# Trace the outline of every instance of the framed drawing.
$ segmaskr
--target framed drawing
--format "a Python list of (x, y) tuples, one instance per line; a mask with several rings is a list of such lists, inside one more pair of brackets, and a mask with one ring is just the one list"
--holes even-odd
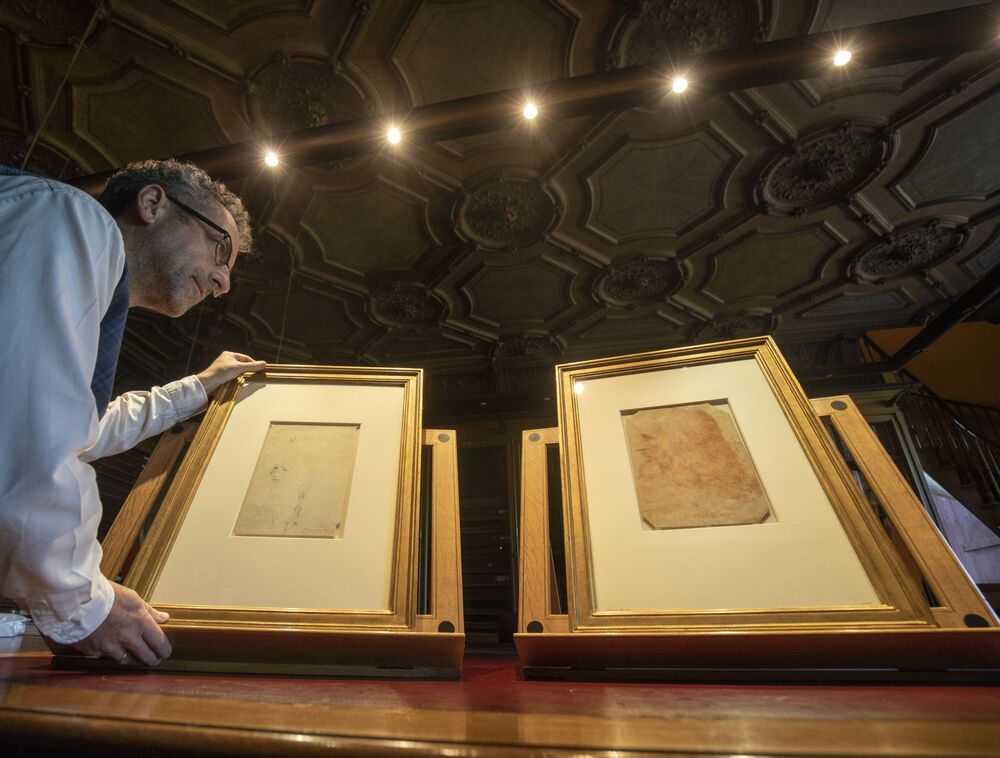
[[(151, 507), (162, 500), (151, 529), (125, 573), (124, 583), (172, 616), (166, 628), (175, 652), (162, 666), (167, 669), (386, 676), (456, 677), (461, 669), (464, 635), (462, 614), (455, 431), (420, 429), (421, 370), (296, 366), (270, 366), (265, 374), (248, 376), (226, 386), (215, 399), (180, 464), (187, 427), (165, 437), (108, 535), (108, 572), (121, 568)], [(431, 566), (426, 613), (416, 613), (417, 547), (422, 448), (426, 451)]]
[(299, 620), (346, 628), (412, 629), (414, 622), (414, 528), (418, 492), (420, 428), (420, 371), (282, 366), (228, 384), (213, 402), (152, 528), (124, 582), (179, 622), (285, 624)]
[[(1000, 665), (1000, 637), (995, 618), (949, 554), (913, 496), (902, 498), (896, 482), (883, 468), (888, 457), (875, 440), (842, 422), (844, 438), (887, 504), (887, 511), (925, 574), (937, 573), (932, 587), (945, 604), (931, 608), (906, 569), (901, 551), (889, 539), (771, 340), (762, 338), (558, 366), (560, 429), (525, 430), (522, 441), (520, 619), (515, 641), (527, 678), (696, 678), (725, 669), (727, 677), (753, 679), (794, 678), (993, 680)], [(559, 475), (546, 462), (548, 448), (560, 451), (569, 607), (561, 609), (554, 596), (549, 500), (560, 495), (548, 480)], [(670, 501), (649, 480), (672, 486), (684, 517), (648, 515)], [(690, 490), (698, 489), (723, 505), (700, 509)], [(692, 449), (726, 462), (727, 471), (700, 463)], [(647, 408), (654, 410), (638, 435), (630, 420)], [(728, 496), (733, 488), (745, 493), (749, 506), (732, 507)], [(813, 539), (802, 520), (817, 522), (827, 535)], [(747, 531), (778, 531), (780, 524), (786, 535), (747, 535)], [(840, 582), (844, 571), (864, 579)], [(732, 488), (716, 496), (721, 478)], [(787, 576), (767, 574), (778, 563)], [(612, 538), (603, 542), (593, 532), (602, 529)], [(778, 587), (754, 588), (764, 578)], [(668, 457), (670, 445), (688, 448)]]
[(843, 466), (836, 451), (772, 340), (760, 338), (558, 366), (557, 370), (565, 512), (570, 551), (570, 628), (575, 631), (631, 631), (670, 628), (734, 629), (749, 628), (923, 627), (933, 622), (919, 592)]
[[(126, 584), (172, 615), (166, 629), (175, 653), (160, 668), (181, 670), (451, 678), (460, 675), (464, 645), (455, 431), (420, 429), (420, 370), (271, 365), (265, 374), (244, 377), (220, 390), (201, 425), (181, 425), (163, 438), (107, 535), (103, 567), (109, 575), (124, 571)], [(427, 599), (422, 614), (415, 605), (421, 478), (428, 478), (424, 518), (429, 526)], [(151, 508), (157, 512), (146, 540), (135, 546)], [(247, 573), (247, 554), (262, 567)], [(84, 665), (67, 658), (60, 665)], [(421, 449), (428, 470), (421, 471)]]

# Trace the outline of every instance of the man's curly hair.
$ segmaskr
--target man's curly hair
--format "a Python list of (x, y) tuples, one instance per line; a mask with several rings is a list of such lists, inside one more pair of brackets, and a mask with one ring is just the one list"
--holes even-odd
[(240, 252), (248, 252), (252, 245), (252, 234), (249, 215), (240, 198), (229, 190), (223, 183), (212, 179), (206, 172), (193, 164), (168, 159), (164, 160), (149, 160), (130, 163), (109, 178), (98, 200), (112, 216), (117, 216), (133, 201), (141, 188), (150, 184), (161, 185), (167, 193), (206, 215), (211, 213), (213, 200), (222, 205), (234, 218), (241, 240)]

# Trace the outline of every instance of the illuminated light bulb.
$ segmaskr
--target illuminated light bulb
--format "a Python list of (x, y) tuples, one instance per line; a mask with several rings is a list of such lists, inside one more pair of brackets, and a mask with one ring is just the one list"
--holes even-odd
[(523, 114), (525, 118), (530, 119), (534, 119), (538, 113), (538, 109), (536, 105), (532, 102), (528, 102), (525, 106), (523, 110)]
[(264, 161), (266, 165), (273, 168), (279, 165), (279, 159), (277, 155), (274, 151), (268, 151), (265, 156)]
[(672, 86), (672, 91), (675, 93), (683, 93), (687, 89), (688, 85), (688, 80), (682, 76), (678, 76), (673, 79)]
[(395, 127), (393, 127), (388, 130), (387, 137), (388, 141), (392, 144), (398, 144), (401, 140), (401, 133), (399, 129)]
[(836, 52), (833, 61), (835, 66), (844, 66), (852, 59), (852, 53), (848, 50), (841, 49)]

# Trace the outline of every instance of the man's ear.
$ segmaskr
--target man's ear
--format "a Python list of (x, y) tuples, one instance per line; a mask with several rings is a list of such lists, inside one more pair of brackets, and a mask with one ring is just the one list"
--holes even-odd
[(145, 224), (155, 223), (165, 213), (168, 202), (165, 190), (159, 184), (150, 184), (141, 188), (136, 195), (135, 202), (135, 211), (140, 221)]

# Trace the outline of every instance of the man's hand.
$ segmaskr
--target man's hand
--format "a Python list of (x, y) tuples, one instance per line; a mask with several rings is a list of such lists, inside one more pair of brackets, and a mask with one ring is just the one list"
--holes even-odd
[[(156, 610), (130, 589), (118, 584), (112, 584), (115, 596), (112, 608), (106, 619), (87, 637), (69, 646), (85, 654), (108, 658), (123, 664), (137, 660), (153, 667), (172, 653), (171, 646), (165, 634), (159, 626), (170, 618), (167, 613)], [(59, 653), (64, 646), (45, 639), (53, 651)]]
[(255, 360), (246, 355), (233, 352), (225, 351), (204, 370), (196, 375), (205, 389), (207, 395), (210, 396), (224, 383), (239, 376), (244, 373), (264, 370), (267, 362)]

